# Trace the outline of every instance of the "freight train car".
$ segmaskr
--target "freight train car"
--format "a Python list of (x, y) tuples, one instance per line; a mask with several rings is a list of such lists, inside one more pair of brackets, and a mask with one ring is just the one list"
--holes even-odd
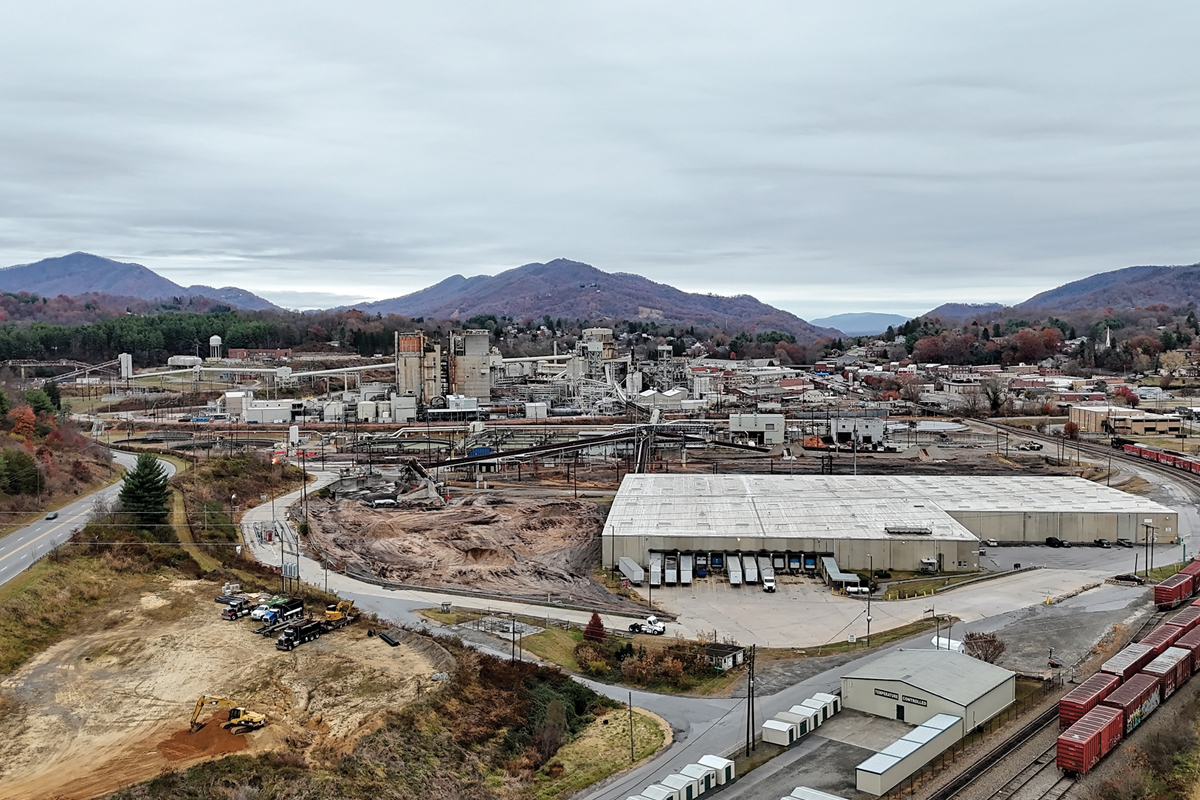
[(1101, 672), (1092, 676), (1076, 687), (1059, 701), (1059, 729), (1068, 728), (1073, 725), (1095, 707), (1116, 688), (1120, 685), (1121, 680), (1117, 675)]
[(1058, 737), (1056, 751), (1057, 765), (1066, 773), (1076, 775), (1085, 774), (1120, 742), (1124, 734), (1124, 717), (1120, 709), (1100, 705), (1090, 711)]
[(1193, 595), (1195, 578), (1191, 575), (1180, 572), (1161, 582), (1154, 587), (1154, 602), (1159, 609), (1171, 609), (1181, 604)]

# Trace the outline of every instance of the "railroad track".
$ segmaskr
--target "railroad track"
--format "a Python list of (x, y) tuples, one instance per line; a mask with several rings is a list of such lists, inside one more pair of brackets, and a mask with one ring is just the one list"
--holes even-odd
[[(931, 795), (929, 800), (953, 800), (964, 795), (1010, 754), (1051, 726), (1057, 727), (1058, 709), (1056, 704), (1028, 723), (1009, 738), (967, 768), (943, 787)], [(1035, 760), (1021, 770), (1024, 772), (1034, 764)], [(1044, 767), (1044, 763), (1036, 770), (1040, 772)]]
[(1056, 762), (1056, 744), (1045, 750), (1002, 787), (991, 796), (996, 800), (1059, 800), (1075, 784), (1075, 779), (1064, 775), (1058, 769)]

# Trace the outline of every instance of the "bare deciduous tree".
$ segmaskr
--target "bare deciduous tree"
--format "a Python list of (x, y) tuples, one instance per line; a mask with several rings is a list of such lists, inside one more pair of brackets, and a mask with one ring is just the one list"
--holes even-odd
[(963, 638), (966, 654), (974, 658), (990, 663), (995, 663), (1006, 650), (1005, 642), (992, 633), (978, 632), (968, 632)]

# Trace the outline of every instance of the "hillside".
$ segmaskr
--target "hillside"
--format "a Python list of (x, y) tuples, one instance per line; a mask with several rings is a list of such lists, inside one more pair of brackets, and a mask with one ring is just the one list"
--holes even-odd
[(589, 320), (612, 319), (634, 319), (690, 325), (715, 326), (728, 329), (787, 332), (807, 341), (838, 335), (838, 331), (815, 326), (790, 313), (765, 304), (746, 294), (732, 297), (688, 293), (634, 274), (607, 273), (581, 262), (559, 259), (546, 263), (532, 263), (491, 276), (466, 277), (455, 275), (427, 288), (407, 295), (355, 306), (364, 312), (465, 320), (479, 314), (506, 315), (517, 319), (546, 317)]
[(908, 321), (908, 317), (893, 314), (864, 312), (852, 312), (811, 320), (811, 324), (822, 327), (835, 329), (849, 336), (877, 335), (884, 333), (889, 326), (899, 326)]
[(77, 251), (65, 256), (48, 258), (34, 263), (0, 268), (0, 292), (26, 292), (44, 297), (71, 296), (94, 293), (138, 298), (148, 300), (176, 297), (201, 296), (245, 310), (280, 310), (277, 306), (262, 298), (236, 287), (215, 288), (204, 286), (183, 287), (139, 264), (121, 262)]
[(1173, 307), (1200, 301), (1200, 263), (1188, 266), (1136, 266), (1098, 274), (1037, 294), (1014, 308), (1024, 311), (1044, 310), (1053, 311), (1072, 311), (1143, 307), (1162, 303)]
[(1005, 306), (998, 303), (945, 303), (927, 312), (924, 316), (934, 318), (939, 318), (947, 322), (951, 321), (972, 320), (978, 319), (981, 323), (986, 321), (1003, 310)]

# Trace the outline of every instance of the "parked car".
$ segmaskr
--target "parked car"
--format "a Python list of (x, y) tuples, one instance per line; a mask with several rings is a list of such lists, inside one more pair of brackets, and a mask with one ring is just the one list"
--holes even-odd
[(1114, 580), (1133, 583), (1140, 585), (1144, 585), (1145, 581), (1142, 577), (1132, 574), (1122, 574), (1114, 576)]
[(1130, 539), (1126, 538), (1119, 538), (1115, 541), (1117, 541), (1118, 546), (1129, 548), (1133, 548), (1134, 544)]
[(993, 539), (987, 539), (985, 544), (989, 547), (998, 547), (997, 540)]
[(1105, 538), (1099, 538), (1094, 540), (1094, 545), (1098, 547), (1105, 548), (1111, 548), (1111, 543)]
[(1050, 547), (1062, 547), (1064, 544), (1063, 540), (1053, 536), (1048, 536), (1045, 541), (1045, 544)]

